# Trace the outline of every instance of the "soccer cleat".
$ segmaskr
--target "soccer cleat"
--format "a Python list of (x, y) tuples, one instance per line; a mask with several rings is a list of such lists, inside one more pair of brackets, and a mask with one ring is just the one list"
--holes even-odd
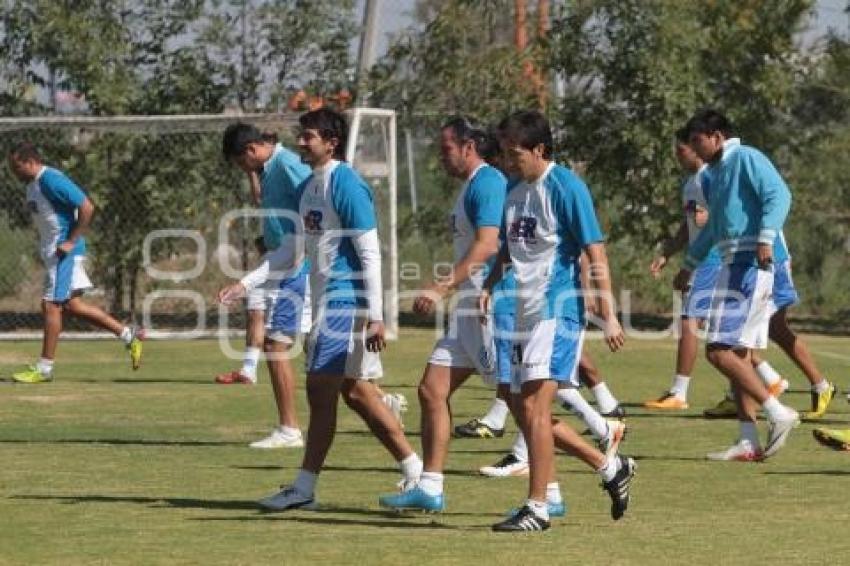
[(775, 398), (779, 397), (789, 388), (790, 384), (787, 379), (781, 379), (776, 382), (772, 384), (767, 387), (769, 394)]
[(241, 373), (241, 371), (237, 370), (220, 374), (215, 379), (215, 383), (228, 385), (231, 384), (235, 384), (256, 385), (256, 381)]
[(812, 410), (804, 414), (804, 419), (819, 419), (825, 414), (831, 402), (835, 395), (836, 391), (835, 385), (833, 383), (829, 383), (827, 390), (822, 393), (818, 393), (814, 391), (811, 392)]
[(143, 341), (145, 338), (145, 332), (143, 328), (138, 327), (133, 329), (133, 336), (130, 342), (126, 347), (130, 356), (132, 368), (134, 370), (139, 370), (141, 363), (143, 348)]
[(668, 392), (657, 399), (646, 401), (643, 407), (650, 409), (679, 410), (689, 409), (689, 405), (686, 401), (682, 400), (672, 393)]
[(753, 446), (749, 441), (742, 439), (725, 450), (716, 452), (709, 453), (705, 456), (708, 460), (715, 461), (757, 462), (763, 459), (761, 451)]
[(611, 515), (614, 520), (619, 520), (625, 513), (628, 507), (630, 500), (630, 490), (631, 482), (636, 472), (636, 465), (634, 459), (622, 456), (618, 456), (621, 465), (620, 469), (612, 480), (608, 482), (603, 482), (602, 486), (604, 490), (608, 492), (612, 502), (611, 509)]
[(833, 449), (841, 451), (850, 451), (850, 429), (838, 430), (834, 429), (818, 428), (813, 430), (813, 436), (820, 444)]
[(729, 418), (737, 416), (737, 407), (734, 400), (724, 397), (724, 399), (717, 403), (715, 407), (704, 410), (703, 415), (707, 418)]
[[(555, 502), (547, 502), (547, 507), (548, 513), (550, 518), (555, 517), (565, 517), (567, 510), (566, 504), (563, 502), (553, 503)], [(518, 514), (523, 508), (514, 508), (509, 511), (507, 515), (508, 517), (512, 517)]]
[(398, 510), (419, 510), (429, 512), (442, 512), (445, 508), (445, 500), (443, 494), (435, 495), (430, 495), (417, 486), (397, 494), (381, 496), (378, 501), (381, 506)]
[(493, 532), (531, 532), (544, 531), (550, 528), (550, 522), (536, 515), (528, 505), (521, 507), (518, 512), (505, 520), (492, 526)]
[(276, 427), (268, 437), (261, 439), (250, 444), (251, 448), (267, 449), (288, 448), (299, 448), (304, 446), (303, 437), (299, 429), (294, 433), (282, 430), (282, 427)]
[(529, 473), (529, 466), (527, 461), (520, 460), (512, 453), (505, 456), (492, 466), (484, 466), (478, 470), (483, 476), (493, 477), (527, 476)]
[(475, 418), (464, 424), (456, 426), (454, 430), (454, 436), (462, 438), (501, 438), (504, 433), (504, 429), (495, 429)]
[(15, 382), (32, 384), (49, 382), (53, 380), (52, 374), (44, 374), (38, 370), (36, 366), (31, 366), (26, 370), (21, 371), (12, 374), (12, 378)]
[(795, 411), (791, 411), (791, 417), (770, 423), (767, 442), (763, 454), (763, 459), (766, 459), (776, 454), (785, 444), (792, 430), (800, 424), (799, 414)]
[(404, 395), (400, 394), (393, 394), (387, 393), (382, 396), (382, 402), (389, 408), (393, 415), (398, 421), (402, 428), (404, 428), (402, 413), (406, 412), (408, 408), (408, 402)]
[(607, 413), (600, 413), (604, 418), (609, 419), (618, 419), (623, 420), (626, 416), (626, 412), (624, 408), (619, 404), (617, 404), (614, 409)]
[(611, 457), (617, 453), (620, 444), (625, 436), (627, 428), (625, 422), (613, 420), (607, 420), (608, 432), (605, 437), (600, 440), (598, 444), (599, 450), (605, 454), (607, 458)]
[(300, 492), (291, 486), (281, 486), (281, 491), (257, 502), (264, 509), (270, 511), (282, 511), (301, 508), (308, 509), (313, 509), (317, 506), (313, 495), (305, 495)]

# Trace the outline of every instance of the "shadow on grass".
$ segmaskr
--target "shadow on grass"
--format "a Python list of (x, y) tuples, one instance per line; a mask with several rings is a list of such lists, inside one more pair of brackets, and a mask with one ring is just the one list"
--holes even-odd
[[(328, 517), (308, 517), (300, 514), (296, 516), (276, 514), (268, 514), (240, 517), (204, 517), (188, 519), (194, 521), (265, 521), (313, 524), (323, 526), (331, 525), (346, 526), (360, 526), (380, 528), (388, 528), (406, 530), (477, 530), (477, 527), (462, 527), (433, 522), (426, 523), (406, 521), (404, 516), (389, 517), (385, 514), (372, 512), (376, 519), (351, 519)], [(311, 516), (317, 514), (321, 515), (325, 511), (319, 510), (310, 512)], [(362, 514), (368, 514), (364, 509)]]
[(238, 446), (243, 446), (242, 442), (218, 441), (188, 441), (172, 440), (116, 439), (107, 439), (0, 439), (0, 444), (81, 444), (102, 445), (141, 446), (168, 446), (191, 447)]
[(673, 461), (696, 462), (706, 462), (708, 461), (705, 456), (677, 456), (655, 455), (630, 455), (635, 461)]
[(100, 383), (105, 384), (109, 383), (116, 384), (135, 384), (139, 385), (146, 384), (159, 384), (184, 385), (189, 384), (194, 385), (198, 384), (207, 385), (217, 385), (210, 379), (192, 379), (188, 378), (184, 379), (140, 378), (92, 379), (73, 379), (71, 378), (63, 381), (78, 383), (95, 384)]
[(835, 476), (850, 476), (850, 470), (813, 470), (809, 471), (771, 471), (763, 472), (767, 475), (812, 475)]
[(14, 495), (10, 499), (54, 501), (65, 504), (110, 503), (131, 503), (145, 505), (154, 508), (171, 507), (175, 508), (196, 509), (239, 510), (259, 510), (256, 501), (236, 500), (227, 500), (180, 498), (163, 498), (136, 496), (116, 496), (94, 495), (66, 496), (34, 495)]
[[(392, 467), (372, 467), (342, 466), (330, 465), (322, 467), (322, 471), (347, 472), (361, 472), (384, 473), (396, 475), (400, 474), (399, 469)], [(262, 465), (235, 465), (229, 467), (233, 469), (249, 471), (283, 471), (291, 469), (298, 469), (298, 466)], [(474, 471), (448, 469), (443, 471), (443, 475), (456, 476), (461, 476), (478, 477), (481, 475)]]

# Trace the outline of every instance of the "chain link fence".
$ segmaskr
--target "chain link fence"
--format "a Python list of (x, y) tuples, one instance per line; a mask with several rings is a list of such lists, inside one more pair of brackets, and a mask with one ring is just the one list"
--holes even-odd
[[(120, 319), (148, 326), (153, 336), (196, 336), (244, 329), (244, 313), (237, 309), (222, 312), (214, 301), (215, 292), (238, 272), (250, 269), (259, 262), (253, 241), (262, 233), (261, 218), (252, 212), (247, 177), (222, 159), (221, 134), (227, 125), (238, 120), (255, 124), (261, 131), (274, 133), (291, 148), (296, 115), (254, 115), (149, 116), (104, 118), (72, 117), (0, 119), (0, 153), (5, 157), (14, 145), (24, 140), (36, 145), (47, 164), (60, 169), (80, 185), (97, 208), (87, 239), (87, 269), (97, 288), (86, 297)], [(25, 203), (25, 187), (5, 166), (0, 171), (0, 336), (19, 338), (39, 335), (42, 327), (41, 301), (44, 270), (37, 252), (37, 235)], [(355, 111), (348, 116), (360, 132), (349, 145), (349, 154), (375, 187), (385, 264), (385, 285), (388, 291), (395, 291), (395, 115), (390, 111)], [(64, 330), (94, 336), (88, 323), (68, 319)], [(397, 295), (389, 295), (388, 312), (394, 321)]]

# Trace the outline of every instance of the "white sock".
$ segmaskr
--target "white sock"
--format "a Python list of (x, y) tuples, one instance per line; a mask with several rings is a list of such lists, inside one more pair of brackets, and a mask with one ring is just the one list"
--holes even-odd
[(617, 399), (612, 394), (605, 382), (601, 382), (590, 389), (597, 403), (600, 413), (609, 413), (615, 410), (618, 404)]
[(407, 480), (418, 481), (423, 472), (423, 462), (415, 452), (410, 455), (399, 462), (399, 467), (406, 481)]
[(439, 495), (443, 493), (443, 486), (444, 476), (442, 473), (422, 471), (417, 486), (428, 495), (435, 496)]
[(496, 398), (485, 416), (479, 421), (494, 429), (504, 429), (506, 420), (509, 413), (509, 409), (507, 403), (503, 400), (499, 398)]
[(526, 504), (532, 511), (537, 517), (548, 521), (549, 519), (548, 507), (547, 502), (544, 501), (542, 502), (530, 499), (526, 500)]
[(780, 381), (782, 376), (766, 361), (763, 361), (755, 367), (756, 371), (766, 386), (770, 386)]
[(608, 431), (607, 421), (586, 401), (577, 389), (568, 387), (568, 388), (558, 390), (557, 395), (559, 400), (566, 409), (571, 411), (582, 420), (583, 420), (590, 430), (592, 435), (598, 440), (605, 437)]
[(36, 369), (44, 376), (48, 376), (52, 373), (54, 362), (54, 360), (40, 357), (36, 365)]
[(780, 420), (785, 420), (789, 418), (793, 411), (780, 403), (777, 399), (770, 395), (767, 400), (763, 403), (762, 407), (769, 420), (774, 422)]
[(753, 449), (758, 449), (760, 446), (760, 442), (757, 428), (755, 422), (746, 420), (748, 421), (739, 421), (740, 439), (748, 441)]
[(524, 462), (528, 462), (528, 450), (526, 442), (524, 436), (522, 432), (518, 432), (512, 447), (512, 452), (515, 457), (520, 461)]
[(257, 369), (262, 349), (254, 347), (247, 347), (244, 354), (243, 361), (243, 365), (240, 371), (243, 375), (253, 380), (256, 380)]
[(604, 482), (608, 482), (614, 479), (621, 466), (620, 458), (613, 454), (611, 457), (607, 457), (602, 467), (597, 470), (597, 472), (603, 480)]
[(830, 382), (824, 378), (819, 382), (813, 385), (811, 388), (814, 392), (820, 394), (826, 392), (830, 386)]
[(313, 496), (318, 476), (314, 473), (301, 469), (299, 471), (295, 481), (294, 481), (293, 486), (298, 492), (306, 496)]
[(670, 389), (670, 393), (678, 399), (682, 401), (687, 401), (687, 399), (689, 384), (691, 378), (688, 376), (680, 374), (676, 374), (674, 377), (673, 383)]
[(560, 487), (558, 482), (551, 482), (547, 484), (546, 491), (546, 495), (547, 503), (554, 504), (559, 504), (563, 502), (563, 499), (561, 494)]
[(118, 337), (122, 341), (123, 341), (125, 345), (129, 345), (133, 337), (133, 333), (130, 327), (125, 326), (122, 330)]

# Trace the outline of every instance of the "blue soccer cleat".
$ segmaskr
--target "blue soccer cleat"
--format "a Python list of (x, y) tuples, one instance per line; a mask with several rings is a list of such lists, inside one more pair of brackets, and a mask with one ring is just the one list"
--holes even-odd
[(397, 494), (382, 496), (378, 499), (381, 506), (400, 510), (420, 510), (428, 512), (442, 512), (445, 508), (445, 503), (443, 494), (435, 495), (430, 495), (417, 486), (413, 488)]

